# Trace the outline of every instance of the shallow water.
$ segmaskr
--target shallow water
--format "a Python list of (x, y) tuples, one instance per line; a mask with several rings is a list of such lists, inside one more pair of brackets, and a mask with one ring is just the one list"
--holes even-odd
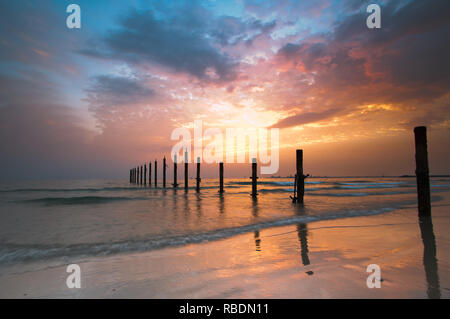
[[(123, 252), (142, 251), (164, 247), (215, 240), (270, 227), (355, 216), (364, 216), (389, 212), (399, 208), (416, 205), (415, 178), (311, 178), (306, 181), (305, 207), (294, 205), (289, 198), (293, 188), (293, 180), (284, 178), (262, 179), (258, 181), (258, 199), (254, 200), (250, 197), (251, 185), (248, 179), (225, 179), (225, 195), (218, 194), (217, 179), (202, 179), (201, 193), (196, 193), (193, 186), (186, 193), (182, 186), (179, 190), (143, 187), (116, 180), (62, 181), (7, 184), (0, 187), (0, 263), (13, 263), (31, 260), (40, 260), (69, 256), (90, 256), (105, 255)], [(440, 193), (450, 191), (450, 178), (432, 178), (432, 202), (440, 201)], [(192, 186), (196, 180), (190, 180)]]

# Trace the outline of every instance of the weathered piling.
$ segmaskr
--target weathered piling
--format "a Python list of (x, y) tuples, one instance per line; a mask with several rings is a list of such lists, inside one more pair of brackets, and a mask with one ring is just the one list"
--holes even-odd
[(223, 162), (220, 162), (219, 165), (219, 193), (221, 193), (221, 195), (224, 191), (224, 181), (223, 183), (224, 175), (224, 166)]
[(130, 168), (129, 173), (129, 182), (132, 183), (132, 171)]
[(251, 178), (252, 182), (252, 191), (251, 195), (252, 197), (256, 197), (257, 195), (257, 178), (258, 180), (257, 173), (257, 165), (256, 158), (253, 158), (252, 161), (252, 174)]
[(200, 184), (201, 180), (200, 175), (200, 157), (198, 157), (197, 160), (197, 165), (196, 182), (196, 192), (199, 192), (200, 190)]
[(166, 163), (166, 159), (164, 156), (163, 161), (163, 188), (166, 188), (166, 170), (167, 166)]
[(152, 177), (151, 179), (152, 173), (152, 165), (150, 161), (148, 164), (149, 175), (148, 177), (149, 183), (149, 187), (151, 187), (151, 183)]
[(178, 187), (177, 178), (177, 156), (178, 155), (174, 154), (174, 177), (173, 188), (177, 188)]
[(157, 160), (155, 160), (154, 165), (155, 165), (154, 172), (155, 177), (154, 181), (154, 185), (156, 189), (157, 187)]
[(188, 155), (187, 151), (185, 151), (185, 155), (184, 168), (184, 187), (187, 192), (188, 189)]
[(140, 185), (144, 184), (143, 183), (143, 168), (144, 167), (140, 166)]
[(136, 184), (139, 184), (139, 165), (137, 168), (137, 179)]
[(144, 186), (148, 185), (147, 184), (147, 164), (144, 164)]
[(297, 184), (297, 198), (298, 202), (303, 204), (304, 202), (304, 184), (303, 163), (303, 150), (300, 149), (296, 151), (296, 164)]
[(305, 183), (305, 179), (310, 175), (304, 175), (303, 168), (303, 150), (299, 149), (297, 150), (296, 151), (296, 172), (294, 186), (294, 197), (291, 197), (293, 202), (294, 203), (298, 203), (302, 204), (304, 203)]
[(426, 126), (414, 127), (415, 141), (415, 146), (416, 174), (419, 216), (430, 216), (431, 214), (430, 192), (429, 171), (428, 161), (427, 142)]

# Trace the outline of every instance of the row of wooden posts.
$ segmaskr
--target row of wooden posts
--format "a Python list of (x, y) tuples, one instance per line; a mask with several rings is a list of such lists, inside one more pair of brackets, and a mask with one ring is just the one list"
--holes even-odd
[[(147, 186), (147, 175), (148, 177), (148, 186), (152, 186), (151, 182), (152, 178), (152, 165), (151, 161), (148, 165), (148, 175), (147, 172), (147, 164), (146, 164), (130, 169), (130, 183)], [(257, 164), (256, 159), (252, 159), (252, 176), (250, 177), (252, 181), (252, 190), (251, 194), (253, 198), (257, 196)], [(219, 193), (224, 193), (224, 162), (219, 162)], [(197, 158), (196, 169), (196, 191), (199, 192), (201, 180), (200, 173), (200, 158)], [(184, 166), (184, 186), (185, 190), (188, 190), (188, 163), (186, 159)], [(172, 187), (177, 189), (179, 185), (177, 181), (177, 161), (175, 155), (174, 168), (174, 179)], [(162, 187), (166, 189), (166, 171), (168, 166), (166, 163), (166, 159), (164, 156), (163, 161), (163, 182)], [(154, 162), (154, 186), (158, 188), (157, 169), (157, 159)], [(185, 156), (187, 159), (187, 154)]]
[[(430, 188), (429, 175), (426, 126), (414, 127), (415, 143), (416, 177), (418, 201), (419, 216), (431, 216), (431, 211)], [(305, 180), (309, 175), (304, 175), (303, 168), (303, 150), (299, 149), (296, 152), (296, 171), (294, 184), (293, 197), (291, 195), (292, 203), (304, 204)], [(130, 169), (130, 183), (147, 186), (147, 164)], [(256, 198), (257, 194), (257, 163), (255, 158), (252, 161), (252, 177), (251, 175), (252, 187), (251, 196)], [(219, 193), (224, 193), (224, 165), (222, 161), (219, 165)], [(188, 168), (187, 153), (185, 153), (184, 174), (184, 187), (187, 192), (188, 189)], [(197, 158), (196, 185), (196, 191), (200, 192), (200, 158)], [(172, 185), (175, 190), (179, 185), (177, 182), (177, 159), (175, 154), (174, 169), (174, 181)], [(162, 187), (166, 189), (166, 171), (167, 167), (166, 160), (164, 156), (163, 161), (163, 183)], [(158, 187), (157, 172), (157, 159), (154, 162), (154, 186)], [(151, 186), (151, 181), (152, 163), (148, 163), (148, 185)]]

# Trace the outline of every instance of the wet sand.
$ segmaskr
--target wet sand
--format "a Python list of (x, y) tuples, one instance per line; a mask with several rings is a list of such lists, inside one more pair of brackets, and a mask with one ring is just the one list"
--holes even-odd
[[(444, 199), (434, 204), (432, 224), (427, 221), (420, 223), (415, 209), (407, 208), (379, 215), (332, 220), (265, 229), (217, 241), (145, 252), (75, 260), (27, 263), (0, 267), (0, 298), (7, 298), (430, 298), (450, 298), (450, 197), (447, 192)], [(81, 268), (81, 289), (68, 289), (66, 285), (66, 265), (77, 262)], [(381, 268), (381, 288), (369, 289), (366, 284), (367, 274), (366, 267), (370, 264), (378, 264)]]

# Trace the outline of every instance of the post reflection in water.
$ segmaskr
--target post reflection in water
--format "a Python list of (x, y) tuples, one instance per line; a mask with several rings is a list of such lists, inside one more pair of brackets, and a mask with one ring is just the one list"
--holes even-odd
[(202, 199), (200, 194), (198, 193), (194, 194), (196, 195), (196, 203), (197, 213), (198, 217), (201, 217), (202, 215), (202, 208), (201, 203)]
[(225, 210), (224, 202), (224, 198), (223, 194), (219, 194), (219, 208), (220, 214), (223, 214)]
[(261, 242), (260, 235), (259, 231), (255, 231), (254, 234), (256, 250), (257, 252), (261, 251), (261, 244), (260, 246)]
[(440, 289), (438, 271), (438, 265), (436, 255), (436, 245), (435, 238), (431, 216), (419, 216), (419, 222), (421, 233), (421, 235), (424, 247), (423, 261), (428, 288), (427, 291), (428, 298), (433, 299), (440, 299), (441, 296)]
[(258, 203), (257, 198), (252, 198), (252, 214), (254, 217), (258, 217), (258, 212), (259, 208), (258, 207)]
[(300, 241), (301, 255), (303, 265), (306, 266), (310, 264), (310, 262), (308, 254), (309, 250), (308, 251), (307, 232), (307, 224), (303, 223), (299, 223), (297, 226), (297, 230), (299, 241)]

